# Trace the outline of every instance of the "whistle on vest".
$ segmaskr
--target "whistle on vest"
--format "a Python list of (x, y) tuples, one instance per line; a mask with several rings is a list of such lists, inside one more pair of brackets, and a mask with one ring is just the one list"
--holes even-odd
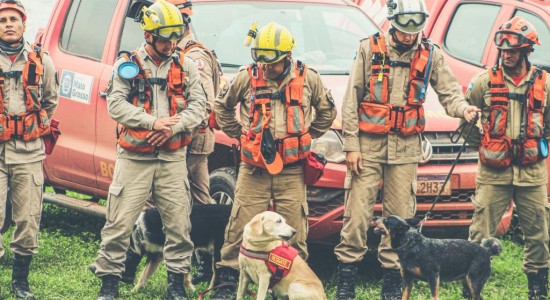
[(251, 43), (253, 38), (256, 38), (258, 30), (257, 29), (257, 22), (254, 22), (251, 26), (245, 39), (244, 44), (245, 47), (249, 47)]

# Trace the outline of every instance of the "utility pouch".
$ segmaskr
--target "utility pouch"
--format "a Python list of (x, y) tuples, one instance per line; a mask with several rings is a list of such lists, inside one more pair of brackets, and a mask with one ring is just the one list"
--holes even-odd
[(320, 154), (315, 153), (310, 151), (307, 157), (303, 160), (304, 176), (304, 183), (307, 185), (313, 185), (322, 177), (327, 160)]
[(52, 153), (58, 139), (58, 138), (61, 134), (61, 133), (58, 127), (59, 123), (59, 120), (55, 119), (51, 119), (50, 126), (50, 133), (44, 136), (45, 149), (45, 153), (48, 155)]

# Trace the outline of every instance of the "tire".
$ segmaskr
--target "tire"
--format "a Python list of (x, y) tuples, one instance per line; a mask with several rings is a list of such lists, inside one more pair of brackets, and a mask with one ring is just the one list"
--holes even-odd
[(9, 192), (6, 203), (5, 216), (3, 224), (0, 224), (1, 225), (0, 232), (2, 234), (8, 230), (12, 222), (12, 218), (11, 203), (9, 199)]
[(218, 204), (232, 205), (234, 200), (234, 193), (236, 185), (236, 173), (235, 168), (231, 167), (225, 167), (214, 170), (210, 175), (210, 195), (216, 202)]

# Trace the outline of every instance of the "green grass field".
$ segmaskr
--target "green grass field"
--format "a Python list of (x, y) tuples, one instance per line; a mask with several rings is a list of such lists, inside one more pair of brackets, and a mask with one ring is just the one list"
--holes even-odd
[[(94, 259), (100, 243), (100, 231), (105, 220), (50, 205), (45, 204), (42, 219), (39, 254), (35, 257), (31, 266), (30, 285), (37, 298), (43, 300), (64, 299), (95, 299), (100, 287), (100, 280), (88, 271), (87, 267)], [(493, 259), (493, 269), (491, 277), (482, 294), (484, 299), (526, 299), (527, 287), (526, 276), (521, 272), (522, 246), (511, 241), (511, 237), (503, 237), (503, 254)], [(310, 246), (311, 258), (309, 262), (323, 281), (329, 300), (333, 297), (335, 290), (334, 275), (337, 263), (331, 249), (324, 247)], [(369, 253), (361, 267), (358, 280), (357, 299), (379, 299), (381, 272), (374, 253)], [(121, 284), (121, 299), (163, 299), (166, 286), (166, 270), (162, 267), (143, 289), (135, 293), (131, 291), (131, 287)], [(0, 260), (0, 299), (15, 299), (9, 292), (13, 254), (9, 249), (9, 243), (14, 229), (13, 225), (4, 236), (4, 246), (7, 252)], [(458, 282), (442, 283), (440, 299), (461, 299), (462, 285)], [(429, 299), (429, 286), (424, 283), (418, 283), (413, 290), (412, 299)], [(204, 290), (207, 285), (199, 285), (198, 291)], [(191, 299), (197, 299), (197, 293), (191, 293)]]

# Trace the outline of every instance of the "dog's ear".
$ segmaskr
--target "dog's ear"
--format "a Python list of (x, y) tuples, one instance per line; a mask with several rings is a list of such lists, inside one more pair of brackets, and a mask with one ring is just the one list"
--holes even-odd
[(421, 220), (417, 218), (408, 218), (410, 219), (406, 219), (405, 222), (412, 227), (416, 227), (420, 222)]
[(250, 226), (251, 231), (256, 235), (261, 235), (263, 232), (263, 227), (262, 223), (263, 217), (259, 215), (256, 215), (251, 221), (249, 224)]

